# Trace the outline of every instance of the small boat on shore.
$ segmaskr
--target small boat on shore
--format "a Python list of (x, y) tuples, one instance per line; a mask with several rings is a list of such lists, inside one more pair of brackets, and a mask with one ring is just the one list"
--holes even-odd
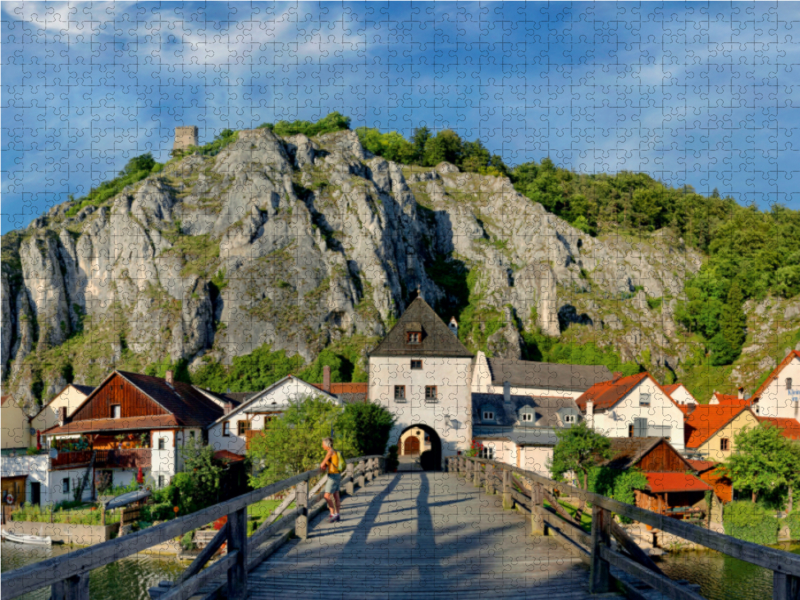
[(52, 546), (52, 540), (50, 536), (45, 537), (32, 535), (26, 535), (10, 533), (3, 529), (0, 532), (3, 539), (10, 542), (32, 545), (45, 546)]

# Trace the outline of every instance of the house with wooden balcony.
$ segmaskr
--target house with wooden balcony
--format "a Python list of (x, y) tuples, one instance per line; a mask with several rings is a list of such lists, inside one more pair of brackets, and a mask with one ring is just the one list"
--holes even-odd
[(51, 503), (72, 498), (74, 486), (87, 479), (93, 484), (100, 481), (114, 485), (126, 485), (136, 478), (140, 469), (145, 477), (158, 487), (167, 486), (173, 475), (183, 468), (181, 449), (192, 437), (201, 442), (207, 441), (207, 427), (224, 414), (224, 409), (190, 384), (175, 381), (171, 370), (162, 378), (115, 370), (87, 396), (71, 417), (62, 418), (61, 422), (43, 433), (51, 452), (49, 471), (49, 495)]

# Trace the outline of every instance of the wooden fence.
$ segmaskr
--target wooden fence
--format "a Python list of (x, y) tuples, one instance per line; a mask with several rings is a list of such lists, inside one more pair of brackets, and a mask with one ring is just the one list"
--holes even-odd
[[(583, 554), (591, 569), (590, 587), (592, 594), (612, 592), (611, 566), (615, 567), (626, 574), (643, 582), (670, 598), (678, 600), (704, 600), (694, 588), (668, 578), (613, 518), (614, 514), (620, 515), (772, 571), (774, 585), (773, 600), (800, 600), (800, 556), (791, 553), (744, 541), (599, 495), (542, 476), (534, 472), (489, 460), (460, 456), (447, 458), (447, 468), (472, 480), (473, 484), (484, 488), (487, 494), (501, 493), (504, 508), (516, 508), (530, 517), (532, 534), (542, 535), (553, 534)], [(592, 503), (592, 534), (588, 535), (557, 501), (559, 492)], [(530, 489), (516, 485), (514, 474), (530, 482)], [(612, 536), (626, 553), (611, 549)], [(635, 590), (626, 586), (626, 590), (636, 595)]]
[[(312, 496), (308, 493), (308, 480), (320, 476), (320, 470), (314, 469), (202, 510), (129, 535), (4, 573), (0, 598), (9, 600), (43, 587), (51, 586), (51, 600), (89, 600), (89, 575), (91, 571), (177, 537), (227, 515), (227, 522), (187, 569), (162, 595), (163, 600), (186, 600), (208, 583), (227, 575), (227, 600), (242, 600), (247, 596), (248, 572), (272, 553), (294, 533), (302, 539), (307, 537), (310, 508), (321, 500), (322, 492)], [(295, 509), (283, 514), (283, 518), (273, 521), (269, 519), (248, 538), (247, 533), (247, 506), (294, 487)], [(383, 470), (383, 456), (365, 456), (349, 461), (342, 482), (342, 492), (353, 494), (356, 486), (363, 487)], [(223, 543), (227, 543), (227, 554), (205, 569), (206, 564)], [(271, 537), (283, 531), (277, 539), (263, 547), (258, 548)]]

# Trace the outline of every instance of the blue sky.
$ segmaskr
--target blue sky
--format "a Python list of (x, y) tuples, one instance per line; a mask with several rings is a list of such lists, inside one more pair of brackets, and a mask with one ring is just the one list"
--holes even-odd
[(716, 188), (744, 204), (755, 202), (764, 209), (776, 201), (800, 210), (800, 111), (800, 5), (793, 3), (495, 3), (67, 3), (2, 2), (2, 232), (26, 225), (38, 214), (116, 174), (132, 156), (150, 151), (161, 161), (167, 160), (175, 125), (199, 125), (202, 144), (224, 128), (243, 129), (282, 119), (316, 119), (336, 109), (352, 118), (354, 126), (367, 125), (409, 134), (414, 127), (452, 128), (468, 139), (480, 138), (511, 165), (549, 156), (558, 164), (583, 172), (643, 171), (671, 185), (690, 184), (703, 193)]

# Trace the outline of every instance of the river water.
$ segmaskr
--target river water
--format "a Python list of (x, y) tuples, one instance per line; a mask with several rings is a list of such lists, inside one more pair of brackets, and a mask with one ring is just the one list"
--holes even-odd
[[(93, 600), (149, 600), (148, 589), (155, 586), (162, 580), (175, 580), (187, 566), (178, 562), (175, 557), (138, 554), (92, 571), (90, 577), (90, 595)], [(55, 545), (49, 548), (24, 545), (3, 541), (0, 545), (0, 565), (2, 572), (15, 569), (56, 556), (61, 556), (77, 548)], [(22, 597), (26, 600), (48, 600), (50, 596), (50, 588), (43, 588)]]
[[(772, 572), (713, 551), (688, 551), (663, 555), (657, 563), (666, 574), (675, 579), (682, 579), (701, 585), (701, 595), (710, 600), (762, 600), (772, 597)], [(140, 554), (92, 571), (90, 579), (90, 591), (92, 600), (149, 600), (147, 590), (163, 580), (174, 580), (188, 565), (179, 563), (175, 558)], [(45, 548), (2, 542), (0, 546), (0, 564), (3, 572), (66, 553), (70, 550), (62, 545)], [(23, 597), (27, 600), (49, 600), (49, 589), (42, 589)], [(780, 548), (800, 555), (800, 544), (778, 546)]]

